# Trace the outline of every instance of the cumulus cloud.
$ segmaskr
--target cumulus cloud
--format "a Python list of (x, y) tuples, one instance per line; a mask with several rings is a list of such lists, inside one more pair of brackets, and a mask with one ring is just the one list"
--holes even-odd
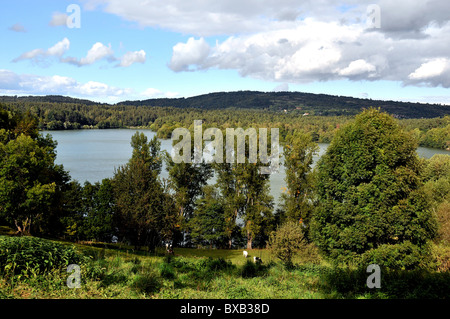
[(135, 63), (145, 63), (146, 59), (146, 52), (143, 50), (139, 50), (141, 51), (128, 52), (123, 56), (121, 57), (120, 61), (121, 62), (117, 65), (123, 67), (128, 67)]
[(72, 78), (58, 75), (48, 76), (44, 76), (29, 74), (18, 74), (9, 70), (0, 70), (0, 94), (23, 95), (31, 94), (35, 95), (45, 94), (68, 95), (78, 97), (91, 97), (109, 99), (124, 97), (133, 93), (132, 89), (115, 87), (104, 83), (94, 81), (90, 81), (86, 83), (81, 83)]
[(42, 64), (49, 63), (48, 58), (53, 57), (58, 57), (60, 62), (72, 64), (80, 67), (82, 66), (91, 65), (99, 61), (104, 60), (111, 62), (120, 61), (116, 66), (124, 67), (128, 67), (135, 63), (145, 63), (146, 59), (146, 53), (144, 50), (127, 52), (120, 58), (116, 58), (110, 44), (107, 46), (100, 42), (96, 42), (88, 51), (85, 57), (80, 58), (70, 57), (62, 57), (70, 48), (70, 41), (66, 38), (65, 38), (46, 50), (42, 49), (34, 49), (23, 54), (13, 60), (13, 62), (17, 62), (25, 60), (30, 60), (35, 63)]
[(375, 71), (376, 67), (362, 59), (358, 59), (358, 60), (353, 61), (345, 68), (339, 71), (339, 74), (345, 76), (359, 75), (365, 73), (370, 73)]
[(439, 59), (434, 59), (423, 64), (412, 73), (409, 76), (410, 79), (415, 80), (425, 80), (439, 76), (448, 68), (449, 64), (449, 60), (445, 58), (437, 58)]
[(408, 75), (408, 78), (414, 83), (422, 83), (431, 86), (436, 86), (441, 85), (445, 87), (450, 87), (450, 59), (446, 58), (436, 58), (429, 61), (423, 63), (413, 72)]
[[(450, 47), (445, 44), (450, 42), (450, 23), (440, 26), (433, 24), (422, 30), (424, 37), (411, 37), (398, 40), (379, 30), (367, 30), (365, 24), (344, 24), (337, 22), (325, 22), (307, 18), (297, 23), (295, 28), (280, 29), (255, 33), (248, 35), (231, 36), (213, 46), (209, 46), (203, 38), (199, 40), (190, 39), (185, 43), (178, 43), (174, 48), (170, 67), (175, 71), (203, 70), (211, 68), (237, 70), (241, 75), (269, 81), (296, 83), (345, 79), (356, 80), (383, 80), (400, 81), (407, 85), (415, 85), (424, 78), (424, 72), (440, 72), (438, 76), (434, 76), (432, 80), (428, 79), (427, 84), (436, 86), (450, 87), (450, 79), (449, 69), (443, 66), (443, 62), (439, 58), (450, 56)], [(431, 63), (418, 70), (427, 60)]]
[(14, 62), (18, 62), (24, 60), (32, 60), (37, 63), (44, 61), (47, 57), (61, 57), (70, 47), (70, 42), (66, 37), (60, 41), (53, 46), (45, 50), (43, 49), (35, 49), (24, 53), (18, 57), (12, 60)]
[(70, 57), (62, 59), (61, 61), (73, 64), (79, 66), (90, 65), (94, 63), (103, 59), (114, 60), (114, 53), (112, 49), (111, 50), (111, 45), (107, 46), (100, 42), (96, 42), (88, 51), (86, 56), (80, 59)]
[(124, 87), (117, 87), (98, 81), (90, 81), (83, 83), (78, 81), (73, 78), (59, 75), (47, 76), (43, 76), (31, 74), (18, 74), (10, 70), (0, 69), (0, 95), (46, 95), (50, 94), (59, 95), (64, 95), (81, 98), (86, 98), (103, 102), (114, 103), (127, 99), (169, 98), (174, 98), (179, 96), (179, 92), (163, 91), (156, 88), (148, 88), (141, 92), (137, 92), (133, 89)]
[(202, 64), (204, 60), (208, 57), (210, 51), (210, 47), (207, 43), (203, 38), (196, 40), (192, 37), (185, 43), (180, 43), (176, 44), (173, 48), (173, 54), (169, 66), (174, 72), (186, 71), (190, 70), (190, 66), (194, 65), (198, 65)]
[[(448, 68), (443, 69), (441, 75), (425, 78), (419, 69), (423, 64), (443, 57), (450, 58), (450, 2), (446, 0), (401, 0), (397, 1), (381, 0), (374, 2), (379, 9), (379, 16), (373, 16), (369, 9), (374, 0), (323, 0), (319, 1), (275, 0), (241, 0), (194, 1), (172, 0), (163, 1), (155, 0), (86, 0), (86, 5), (115, 15), (144, 27), (160, 28), (190, 36), (189, 41), (175, 44), (169, 66), (175, 72), (202, 70), (212, 68), (237, 70), (241, 75), (272, 81), (291, 83), (344, 79), (357, 80), (391, 80), (413, 85), (427, 81), (428, 85), (450, 87)], [(221, 41), (214, 46), (209, 45), (211, 37), (221, 36)], [(378, 19), (375, 29), (368, 22)], [(424, 65), (424, 70), (434, 66)]]

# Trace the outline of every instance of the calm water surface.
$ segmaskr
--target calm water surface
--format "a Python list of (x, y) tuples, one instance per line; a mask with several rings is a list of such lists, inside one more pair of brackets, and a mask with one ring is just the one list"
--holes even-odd
[[(147, 136), (149, 140), (157, 134), (151, 130), (115, 129), (109, 129), (107, 130), (85, 130), (63, 131), (44, 131), (43, 135), (50, 134), (58, 142), (56, 163), (64, 165), (64, 168), (69, 172), (72, 179), (77, 180), (82, 184), (86, 181), (93, 183), (113, 176), (115, 169), (122, 165), (126, 164), (132, 155), (131, 138), (137, 131), (142, 132)], [(285, 176), (283, 167), (281, 166), (278, 174), (271, 174), (271, 193), (277, 201), (281, 193), (281, 188), (285, 186), (284, 178)], [(445, 154), (450, 155), (449, 151), (419, 147), (417, 151), (418, 155), (426, 158), (430, 158), (435, 154)], [(160, 140), (162, 149), (170, 152), (171, 148), (171, 140)], [(320, 150), (316, 160), (326, 151), (329, 144), (319, 143)], [(160, 177), (167, 178), (168, 174), (164, 167)]]

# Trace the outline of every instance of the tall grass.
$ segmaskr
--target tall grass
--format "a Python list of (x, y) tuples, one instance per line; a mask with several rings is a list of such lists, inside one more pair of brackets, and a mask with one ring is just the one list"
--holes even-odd
[[(450, 294), (450, 273), (446, 271), (439, 272), (425, 271), (382, 272), (382, 289), (370, 289), (365, 285), (368, 274), (363, 271), (332, 267), (320, 259), (315, 252), (303, 252), (294, 261), (294, 266), (288, 269), (280, 262), (272, 258), (267, 250), (250, 251), (251, 256), (262, 257), (263, 265), (253, 263), (251, 258), (244, 259), (242, 251), (179, 249), (175, 250), (176, 256), (137, 254), (129, 251), (96, 247), (65, 245), (39, 239), (0, 237), (0, 298), (122, 298), (215, 298), (219, 299), (272, 298), (276, 299), (315, 298), (448, 298)], [(82, 263), (81, 288), (72, 289), (66, 286), (67, 273), (64, 269), (68, 263)], [(32, 257), (30, 249), (35, 253)]]

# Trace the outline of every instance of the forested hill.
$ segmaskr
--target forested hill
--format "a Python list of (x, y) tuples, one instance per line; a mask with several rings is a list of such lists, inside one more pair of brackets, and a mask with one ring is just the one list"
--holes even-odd
[(70, 97), (58, 95), (47, 95), (43, 96), (23, 96), (19, 97), (15, 96), (0, 96), (0, 102), (25, 102), (40, 103), (38, 102), (45, 103), (70, 103), (74, 104), (93, 105), (109, 105), (106, 103), (100, 103), (85, 99), (81, 99)]
[(151, 99), (139, 101), (125, 101), (118, 104), (141, 106), (145, 105), (152, 106), (194, 107), (208, 109), (220, 109), (233, 107), (238, 108), (244, 108), (278, 110), (288, 110), (297, 109), (313, 115), (355, 115), (365, 108), (374, 107), (379, 107), (384, 111), (400, 118), (430, 118), (439, 117), (450, 114), (450, 105), (431, 104), (391, 101), (386, 101), (356, 98), (351, 97), (295, 92), (268, 92), (246, 91), (239, 91), (235, 92), (221, 92), (213, 93), (187, 98), (169, 98)]
[[(121, 102), (117, 105), (174, 107), (183, 108), (219, 109), (232, 108), (257, 109), (265, 109), (274, 111), (295, 110), (313, 115), (333, 116), (338, 115), (355, 115), (365, 108), (376, 107), (399, 118), (432, 118), (445, 116), (450, 114), (450, 105), (415, 103), (408, 102), (375, 100), (331, 95), (296, 92), (269, 92), (247, 91), (237, 91), (235, 92), (220, 92), (207, 94), (186, 98), (162, 98)], [(8, 96), (0, 96), (0, 102), (28, 102), (71, 103), (89, 105), (109, 105), (86, 100), (54, 95), (46, 96), (26, 96), (22, 97)]]

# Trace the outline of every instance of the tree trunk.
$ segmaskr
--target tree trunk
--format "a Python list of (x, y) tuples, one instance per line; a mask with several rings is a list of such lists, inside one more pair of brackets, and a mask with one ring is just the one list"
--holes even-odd
[(247, 232), (247, 249), (250, 250), (252, 249), (252, 239), (253, 239), (251, 234), (248, 230)]

